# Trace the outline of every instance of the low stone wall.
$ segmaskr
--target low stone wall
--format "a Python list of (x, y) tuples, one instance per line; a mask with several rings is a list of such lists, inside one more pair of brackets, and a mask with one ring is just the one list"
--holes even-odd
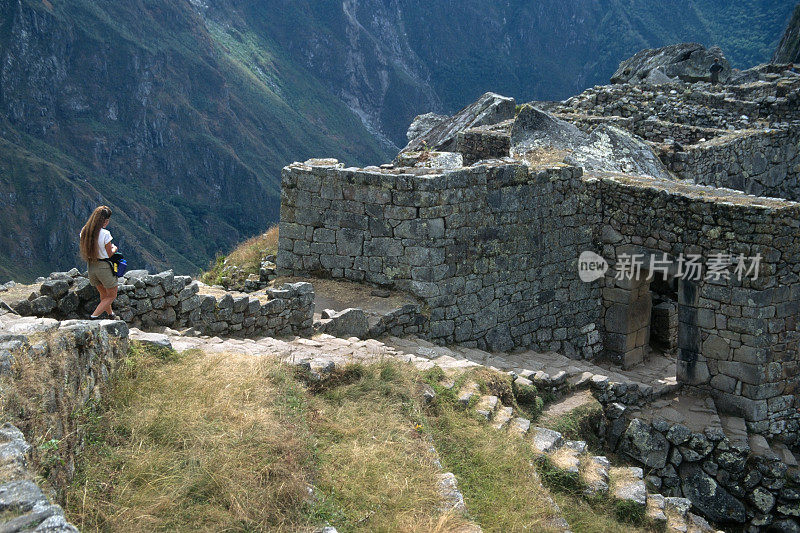
[(702, 184), (735, 189), (756, 195), (800, 200), (800, 122), (783, 127), (769, 130), (755, 130), (732, 133), (689, 147), (685, 151), (669, 153), (663, 158), (666, 165), (683, 179), (695, 180)]
[[(161, 326), (175, 328), (193, 327), (205, 335), (267, 335), (271, 336), (302, 335), (310, 332), (313, 324), (314, 296), (313, 287), (308, 283), (287, 284), (278, 289), (267, 289), (266, 296), (258, 297), (235, 293), (220, 295), (200, 294), (200, 284), (187, 276), (174, 276), (171, 270), (153, 275), (139, 271), (124, 279), (114, 304), (115, 312), (126, 322), (136, 327), (150, 328)], [(99, 301), (98, 293), (76, 269), (68, 273), (52, 273), (28, 299), (14, 304), (14, 310), (23, 316), (42, 316), (60, 318), (69, 318), (90, 313)]]
[(797, 531), (800, 527), (800, 470), (790, 471), (781, 458), (770, 454), (756, 455), (745, 438), (734, 442), (718, 429), (695, 433), (685, 426), (658, 420), (650, 421), (628, 417), (624, 405), (612, 404), (606, 407), (606, 417), (601, 429), (605, 436), (607, 446), (621, 455), (638, 463), (648, 474), (648, 480), (665, 496), (684, 496), (707, 518), (717, 524), (747, 524), (758, 532), (772, 526), (774, 531)]
[(376, 323), (371, 325), (368, 332), (369, 338), (377, 338), (386, 335), (391, 335), (397, 337), (412, 335), (424, 338), (428, 338), (430, 333), (430, 328), (429, 317), (425, 315), (421, 305), (408, 304), (381, 316)]
[(730, 131), (719, 129), (695, 126), (690, 124), (684, 124), (674, 123), (653, 119), (647, 119), (636, 122), (631, 132), (651, 142), (662, 143), (669, 141), (676, 142), (682, 145), (687, 145), (694, 144), (703, 139), (707, 141), (722, 136), (727, 135)]

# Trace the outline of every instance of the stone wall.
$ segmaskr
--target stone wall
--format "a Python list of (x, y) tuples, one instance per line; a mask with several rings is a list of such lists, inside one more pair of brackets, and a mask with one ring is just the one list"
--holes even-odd
[(690, 124), (668, 122), (652, 118), (643, 119), (639, 116), (635, 121), (633, 117), (601, 116), (587, 115), (572, 113), (558, 113), (554, 116), (573, 124), (583, 131), (589, 133), (601, 124), (608, 124), (620, 127), (648, 141), (655, 143), (664, 143), (668, 140), (670, 145), (674, 142), (686, 145), (694, 144), (702, 139), (709, 140), (719, 136), (729, 134), (729, 130), (697, 126)]
[[(71, 480), (74, 473), (74, 460), (83, 445), (82, 434), (76, 415), (88, 405), (101, 399), (105, 393), (108, 381), (128, 352), (128, 328), (123, 321), (58, 321), (51, 319), (22, 318), (0, 310), (0, 386), (3, 392), (2, 413), (5, 423), (0, 431), (0, 527), (4, 532), (32, 529), (63, 532), (77, 532), (65, 521), (61, 507), (50, 503), (50, 499), (37, 485), (37, 478), (27, 467), (33, 452), (49, 465), (48, 480), (57, 487)], [(19, 430), (9, 420), (21, 428), (29, 438), (47, 439), (58, 444), (45, 450), (32, 449)], [(48, 458), (42, 458), (45, 453), (55, 454)]]
[(800, 512), (800, 470), (789, 471), (783, 458), (771, 452), (765, 441), (761, 438), (760, 454), (751, 448), (750, 442), (756, 445), (760, 437), (732, 439), (720, 430), (693, 431), (681, 424), (668, 423), (663, 420), (646, 420), (628, 416), (625, 407), (611, 404), (606, 410), (607, 417), (602, 429), (608, 447), (627, 459), (633, 460), (649, 473), (648, 479), (665, 496), (683, 496), (690, 499), (694, 507), (716, 524), (746, 524), (761, 532), (772, 525), (774, 531), (798, 531)]
[(510, 149), (510, 134), (511, 120), (500, 125), (486, 126), (469, 129), (458, 133), (456, 140), (456, 151), (462, 154), (464, 164), (469, 165), (484, 159), (501, 158), (509, 155)]
[(772, 124), (789, 121), (800, 120), (800, 88), (792, 83), (777, 82), (774, 95), (765, 93), (766, 88), (750, 96), (742, 92), (747, 89), (738, 88), (740, 96), (728, 92), (730, 86), (718, 86), (714, 88), (680, 84), (649, 86), (622, 84), (593, 87), (560, 103), (547, 105), (547, 110), (558, 113), (574, 113), (608, 117), (613, 116), (629, 118), (635, 123), (645, 120), (657, 119), (665, 122), (685, 124), (699, 127), (721, 129), (750, 129), (752, 123), (759, 119)]
[[(678, 182), (618, 175), (582, 175), (579, 168), (533, 170), (518, 164), (481, 165), (454, 171), (413, 175), (402, 169), (378, 171), (296, 164), (284, 169), (278, 267), (285, 274), (311, 273), (396, 287), (420, 297), (430, 309), (429, 338), (442, 343), (454, 342), (500, 351), (519, 346), (558, 351), (571, 356), (595, 357), (602, 349), (628, 367), (642, 362), (649, 348), (652, 304), (649, 282), (645, 277), (631, 281), (615, 279), (615, 267), (622, 254), (641, 254), (643, 262), (665, 252), (672, 266), (667, 275), (674, 277), (680, 255), (697, 254), (704, 263), (719, 253), (761, 257), (757, 279), (736, 279), (730, 266), (720, 279), (679, 280), (677, 307), (678, 380), (710, 390), (722, 410), (744, 417), (751, 431), (782, 438), (798, 433), (798, 303), (800, 296), (800, 204)], [(576, 259), (583, 250), (600, 251), (611, 267), (603, 280), (585, 284), (578, 279)]]
[(683, 179), (690, 179), (702, 184), (741, 190), (755, 195), (800, 200), (800, 122), (770, 130), (748, 130), (729, 134), (686, 148), (685, 151), (673, 152), (662, 158), (667, 166)]
[(710, 390), (721, 410), (745, 418), (751, 431), (785, 439), (797, 439), (800, 418), (798, 357), (800, 297), (800, 204), (782, 200), (752, 197), (739, 192), (646, 178), (587, 174), (586, 178), (601, 203), (603, 225), (598, 228), (598, 238), (603, 244), (602, 255), (610, 264), (603, 286), (603, 311), (604, 340), (607, 351), (631, 366), (642, 359), (640, 332), (649, 315), (646, 286), (647, 266), (638, 280), (617, 279), (617, 263), (624, 254), (640, 254), (644, 265), (666, 253), (671, 265), (668, 276), (678, 277), (676, 271), (680, 254), (699, 254), (704, 264), (717, 253), (762, 257), (757, 280), (745, 275), (740, 281), (728, 267), (729, 279), (713, 279), (704, 269), (700, 281), (678, 278), (678, 380)]
[[(192, 327), (207, 335), (302, 335), (310, 332), (313, 324), (314, 296), (313, 287), (308, 283), (287, 284), (278, 289), (268, 289), (263, 297), (236, 293), (201, 294), (201, 285), (187, 276), (176, 276), (170, 271), (150, 275), (142, 271), (134, 271), (124, 278), (114, 305), (115, 312), (131, 326), (149, 328), (161, 326), (176, 328)], [(71, 318), (92, 312), (99, 301), (98, 292), (75, 268), (71, 272), (51, 274), (28, 299), (14, 304), (14, 311), (25, 316), (42, 316), (60, 318)]]
[(591, 248), (594, 206), (586, 197), (580, 169), (566, 168), (531, 171), (522, 164), (484, 165), (440, 173), (418, 169), (379, 171), (296, 163), (283, 170), (278, 274), (311, 274), (362, 281), (405, 290), (422, 299), (430, 309), (429, 338), (442, 343), (455, 342), (492, 350), (507, 350), (515, 346), (529, 346), (544, 350), (557, 350), (574, 357), (593, 357), (602, 349), (598, 327), (600, 289), (578, 280), (576, 262), (580, 251)]

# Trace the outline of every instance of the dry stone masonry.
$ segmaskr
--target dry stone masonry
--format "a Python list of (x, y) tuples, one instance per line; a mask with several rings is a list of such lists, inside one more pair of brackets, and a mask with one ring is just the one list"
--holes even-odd
[[(274, 336), (308, 334), (313, 326), (314, 294), (311, 284), (303, 282), (286, 284), (279, 288), (269, 288), (263, 294), (257, 295), (216, 291), (210, 294), (207, 287), (188, 276), (175, 276), (171, 270), (152, 275), (144, 271), (130, 271), (124, 278), (114, 305), (115, 312), (126, 322), (135, 327), (152, 328), (156, 327), (193, 328), (202, 334), (215, 335), (270, 335)], [(48, 278), (32, 288), (28, 297), (12, 304), (13, 310), (20, 315), (61, 318), (84, 317), (94, 309), (99, 301), (98, 293), (83, 274), (75, 269), (69, 272), (52, 273)]]
[[(75, 455), (81, 448), (80, 430), (73, 414), (101, 398), (109, 379), (128, 352), (128, 327), (122, 321), (62, 321), (21, 317), (4, 309), (0, 309), (0, 386), (3, 392), (3, 409), (5, 415), (31, 427), (20, 425), (29, 435), (46, 436), (57, 443), (59, 471), (69, 480), (73, 476)], [(6, 421), (0, 429), (0, 531), (41, 531), (71, 533), (79, 531), (67, 522), (61, 508), (38, 486), (39, 477), (29, 469), (31, 446), (17, 427)], [(27, 380), (38, 379), (32, 386), (40, 386), (36, 391), (15, 389), (19, 373), (27, 374)], [(24, 393), (31, 397), (19, 398)]]
[[(761, 66), (742, 72), (725, 67), (722, 84), (711, 86), (702, 73), (720, 50), (692, 46), (644, 53), (623, 65), (614, 85), (593, 88), (563, 102), (536, 102), (516, 107), (514, 117), (505, 116), (509, 99), (489, 93), (452, 117), (422, 116), (411, 126), (410, 143), (390, 165), (351, 169), (333, 160), (316, 159), (287, 166), (283, 172), (278, 274), (343, 278), (406, 291), (421, 299), (429, 310), (429, 328), (419, 334), (435, 342), (503, 352), (526, 349), (559, 352), (575, 359), (609, 359), (632, 371), (646, 363), (654, 349), (674, 358), (678, 385), (706, 400), (712, 413), (733, 419), (742, 432), (788, 450), (786, 456), (768, 460), (731, 442), (727, 434), (676, 436), (669, 422), (622, 414), (630, 407), (657, 403), (662, 394), (649, 385), (638, 386), (591, 377), (594, 392), (605, 403), (611, 445), (651, 470), (648, 480), (666, 488), (668, 494), (687, 497), (710, 520), (797, 531), (796, 481), (783, 479), (800, 444), (800, 364), (798, 354), (800, 299), (800, 78), (779, 65)], [(599, 255), (605, 272), (586, 282), (578, 274), (578, 259), (583, 251)], [(640, 275), (627, 279), (619, 275), (631, 256), (640, 257)], [(682, 267), (688, 256), (700, 258), (703, 270), (692, 279)]]

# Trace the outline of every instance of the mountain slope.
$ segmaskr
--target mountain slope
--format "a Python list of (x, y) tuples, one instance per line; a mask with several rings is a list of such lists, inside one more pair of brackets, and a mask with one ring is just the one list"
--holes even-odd
[[(122, 217), (115, 216), (111, 228), (133, 265), (154, 268), (170, 265), (183, 272), (200, 270), (214, 254), (265, 228), (278, 217), (280, 168), (290, 161), (323, 152), (357, 164), (385, 158), (385, 150), (346, 107), (303, 70), (299, 70), (249, 30), (204, 19), (190, 3), (180, 0), (137, 0), (128, 2), (0, 0), (0, 117), (0, 159), (5, 164), (0, 176), (0, 190), (14, 207), (0, 214), (7, 251), (0, 260), (0, 275), (25, 274), (76, 265), (75, 236), (94, 204), (107, 203)], [(37, 161), (46, 171), (36, 170), (22, 161)]]
[(789, 22), (785, 32), (777, 48), (773, 57), (773, 62), (778, 63), (784, 63), (795, 62), (800, 63), (800, 3), (798, 3)]
[(668, 2), (637, 0), (494, 0), (345, 0), (341, 2), (239, 0), (234, 5), (250, 19), (261, 20), (265, 31), (298, 62), (312, 69), (332, 92), (340, 96), (374, 128), (397, 145), (404, 146), (406, 128), (416, 114), (429, 111), (452, 113), (488, 91), (515, 96), (518, 100), (563, 99), (594, 84), (606, 83), (621, 61), (641, 50), (685, 41), (721, 46), (734, 67), (745, 68), (770, 59), (795, 0), (675, 0)]
[(77, 264), (75, 236), (90, 210), (102, 202), (115, 209), (111, 230), (135, 267), (173, 268), (182, 273), (201, 271), (215, 254), (265, 229), (278, 218), (280, 169), (289, 162), (315, 156), (335, 156), (351, 165), (386, 161), (405, 140), (406, 128), (416, 114), (431, 111), (452, 113), (488, 90), (515, 96), (520, 101), (564, 98), (592, 84), (605, 83), (620, 61), (641, 49), (687, 40), (721, 45), (736, 67), (767, 60), (789, 16), (793, 0), (676, 0), (667, 3), (638, 0), (461, 0), (161, 0), (102, 1), (97, 0), (0, 0), (0, 271), (0, 283), (9, 277), (26, 280), (39, 273)]

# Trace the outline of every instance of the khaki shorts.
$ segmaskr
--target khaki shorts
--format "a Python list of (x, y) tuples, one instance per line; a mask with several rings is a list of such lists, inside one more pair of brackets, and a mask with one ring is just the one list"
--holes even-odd
[(117, 276), (113, 273), (111, 265), (105, 261), (99, 260), (99, 261), (88, 263), (88, 278), (91, 284), (96, 287), (100, 285), (107, 289), (118, 287), (119, 283)]

